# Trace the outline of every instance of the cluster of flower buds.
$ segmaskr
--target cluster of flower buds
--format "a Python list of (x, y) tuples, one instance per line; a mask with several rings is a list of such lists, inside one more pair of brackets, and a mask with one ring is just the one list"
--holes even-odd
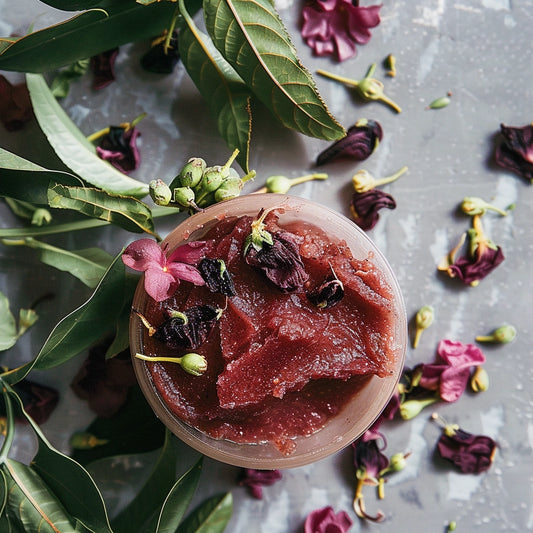
[(204, 159), (197, 157), (190, 158), (175, 178), (167, 185), (161, 179), (152, 180), (149, 185), (151, 199), (158, 205), (173, 207), (186, 208), (192, 211), (197, 211), (218, 202), (239, 196), (245, 182), (255, 177), (255, 171), (251, 171), (241, 178), (231, 166), (240, 151), (235, 150), (227, 162), (223, 165), (208, 166)]

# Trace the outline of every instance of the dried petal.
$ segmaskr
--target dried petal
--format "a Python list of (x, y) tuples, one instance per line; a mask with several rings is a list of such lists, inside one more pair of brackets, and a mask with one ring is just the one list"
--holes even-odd
[(254, 497), (258, 499), (262, 499), (262, 487), (272, 485), (282, 478), (282, 473), (278, 470), (263, 470), (244, 468), (243, 471), (243, 476), (239, 483), (242, 486), (247, 486)]
[(147, 71), (160, 74), (168, 74), (172, 73), (180, 58), (178, 46), (177, 32), (174, 31), (167, 47), (166, 39), (166, 35), (160, 38), (154, 39), (149, 50), (144, 55), (141, 59), (141, 66)]
[(201, 305), (188, 308), (183, 313), (170, 313), (170, 318), (157, 327), (153, 337), (172, 349), (184, 349), (188, 350), (197, 348), (206, 341), (220, 316), (220, 311), (209, 305)]
[(304, 526), (304, 533), (346, 533), (350, 528), (353, 523), (348, 514), (344, 511), (340, 511), (336, 514), (331, 506), (330, 506), (312, 511), (306, 518)]
[(362, 161), (368, 158), (372, 154), (379, 144), (383, 136), (383, 132), (381, 126), (377, 121), (362, 119), (353, 126), (348, 129), (346, 136), (334, 143), (317, 157), (316, 164), (318, 166), (325, 164), (338, 159), (350, 159), (356, 161)]
[(444, 431), (438, 441), (437, 448), (441, 457), (451, 462), (458, 467), (461, 472), (466, 473), (479, 473), (488, 470), (492, 464), (496, 447), (496, 443), (492, 438), (482, 435), (473, 435), (460, 429), (456, 429), (453, 431)]
[(379, 215), (378, 211), (383, 208), (396, 209), (396, 203), (393, 197), (389, 194), (375, 188), (363, 193), (354, 193), (352, 197), (351, 209), (355, 223), (365, 231), (373, 228), (379, 220)]
[(33, 109), (26, 84), (22, 83), (13, 85), (2, 75), (0, 75), (0, 120), (4, 126), (8, 131), (13, 131), (20, 130), (33, 116)]
[(135, 127), (127, 128), (120, 126), (110, 126), (108, 134), (102, 136), (96, 148), (97, 155), (102, 159), (107, 161), (117, 169), (126, 174), (136, 169), (140, 162), (140, 154), (136, 142), (141, 133)]
[[(59, 393), (54, 388), (39, 384), (31, 380), (25, 379), (13, 385), (13, 388), (20, 398), (22, 402), (25, 411), (36, 423), (40, 425), (47, 421), (49, 417), (57, 405), (59, 400)], [(18, 421), (22, 422), (26, 419), (16, 417)], [(2, 416), (5, 416), (5, 412), (1, 412)]]
[(508, 127), (501, 123), (501, 134), (504, 140), (495, 148), (495, 160), (498, 165), (519, 175), (529, 180), (533, 180), (533, 123), (522, 127)]
[(323, 309), (332, 307), (342, 300), (344, 293), (344, 287), (342, 282), (334, 275), (329, 275), (319, 287), (307, 293), (308, 298), (316, 307)]
[(358, 439), (352, 446), (354, 453), (354, 465), (358, 474), (359, 479), (363, 480), (365, 484), (376, 485), (378, 477), (380, 472), (389, 466), (389, 460), (387, 456), (383, 454), (378, 444), (378, 439), (382, 436), (377, 432), (374, 437), (367, 440), (363, 438)]
[(113, 49), (106, 51), (95, 56), (91, 57), (90, 66), (93, 76), (93, 88), (97, 90), (104, 88), (113, 82), (115, 78), (114, 64), (120, 48), (113, 48)]
[(245, 254), (245, 260), (247, 264), (263, 271), (267, 277), (279, 288), (285, 292), (290, 292), (302, 287), (309, 277), (305, 270), (300, 254), (297, 239), (295, 235), (286, 231), (272, 232), (272, 245), (264, 242), (262, 247), (259, 251), (253, 246), (249, 246)]
[(466, 284), (475, 284), (492, 272), (505, 258), (501, 247), (497, 245), (496, 249), (488, 247), (483, 248), (482, 252), (474, 254), (473, 256), (469, 255), (462, 256), (456, 259), (454, 263), (447, 268), (451, 277), (456, 277), (460, 279)]
[(221, 259), (214, 259), (204, 258), (199, 263), (198, 268), (209, 290), (220, 293), (229, 297), (235, 296), (236, 292), (233, 280), (229, 272), (226, 267), (225, 262)]
[(364, 7), (360, 7), (349, 0), (316, 0), (315, 2), (304, 7), (302, 11), (303, 23), (301, 33), (307, 45), (311, 47), (316, 55), (320, 56), (327, 55), (335, 55), (338, 61), (342, 61), (351, 57), (357, 53), (356, 44), (365, 44), (370, 40), (371, 34), (369, 29), (377, 26), (380, 22), (380, 5)]

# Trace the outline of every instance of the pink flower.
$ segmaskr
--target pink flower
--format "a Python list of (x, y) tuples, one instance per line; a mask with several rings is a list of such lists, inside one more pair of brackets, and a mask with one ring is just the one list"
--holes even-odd
[(350, 528), (353, 522), (345, 511), (341, 511), (336, 514), (331, 506), (330, 506), (310, 512), (305, 521), (304, 528), (304, 533), (346, 533)]
[(164, 250), (154, 240), (145, 238), (133, 242), (123, 251), (122, 258), (124, 264), (135, 270), (145, 272), (144, 286), (147, 294), (157, 301), (162, 301), (172, 296), (181, 280), (191, 282), (197, 285), (204, 285), (205, 281), (197, 269), (193, 264), (198, 262), (202, 258), (204, 242), (198, 241), (185, 244), (178, 247), (167, 258)]
[(238, 484), (242, 486), (248, 486), (253, 496), (258, 499), (262, 499), (262, 486), (270, 486), (282, 478), (282, 473), (278, 470), (267, 470), (251, 469), (245, 468), (243, 473), (243, 477)]
[(472, 367), (479, 365), (485, 362), (485, 357), (482, 352), (477, 346), (449, 340), (441, 340), (438, 346), (437, 351), (441, 361), (431, 364), (425, 364), (421, 365), (421, 374), (419, 386), (428, 390), (433, 390), (438, 391), (442, 400), (449, 402), (454, 402), (462, 395), (468, 384), (470, 377)]
[(503, 138), (502, 142), (496, 147), (495, 154), (495, 160), (498, 165), (506, 169), (514, 172), (526, 179), (533, 180), (533, 125), (531, 124), (521, 127), (511, 127), (501, 124), (501, 135)]
[(311, 47), (316, 55), (336, 55), (339, 62), (356, 55), (356, 44), (365, 44), (370, 40), (371, 34), (369, 29), (377, 26), (380, 22), (379, 12), (381, 5), (362, 7), (358, 7), (358, 0), (351, 1), (347, 0), (317, 0), (303, 8), (302, 15), (304, 20), (301, 33), (307, 45)]

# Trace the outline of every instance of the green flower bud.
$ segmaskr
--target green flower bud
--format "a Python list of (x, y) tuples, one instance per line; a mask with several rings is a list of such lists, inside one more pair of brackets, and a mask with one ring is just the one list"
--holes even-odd
[(42, 208), (36, 208), (32, 216), (31, 223), (33, 225), (40, 226), (48, 224), (52, 220), (52, 216), (49, 210)]
[(477, 366), (476, 369), (471, 377), (470, 381), (470, 385), (473, 391), (476, 392), (486, 391), (489, 386), (489, 378), (488, 374), (484, 368), (480, 366)]
[(290, 190), (291, 186), (291, 180), (285, 176), (279, 175), (274, 175), (267, 178), (265, 185), (268, 192), (284, 194)]
[(465, 197), (461, 204), (461, 208), (464, 213), (471, 216), (478, 215), (482, 215), (488, 210), (492, 210), (497, 212), (503, 216), (507, 216), (506, 212), (486, 202), (480, 198), (476, 197)]
[(160, 179), (152, 180), (149, 184), (149, 192), (150, 196), (156, 205), (165, 206), (169, 204), (172, 199), (172, 194), (171, 189)]
[(456, 521), (450, 521), (447, 526), (447, 532), (453, 532), (456, 530), (457, 526), (457, 525)]
[(202, 356), (196, 353), (189, 353), (181, 357), (180, 365), (186, 372), (193, 375), (198, 376), (202, 375), (207, 369), (207, 361), (204, 356)]
[(224, 179), (228, 176), (229, 172), (228, 171), (224, 172), (222, 166), (218, 165), (212, 167), (208, 167), (204, 172), (201, 180), (198, 186), (198, 190), (203, 193), (212, 192), (216, 190), (222, 183)]
[(404, 420), (408, 420), (413, 418), (419, 414), (424, 408), (436, 402), (439, 398), (434, 397), (423, 400), (409, 400), (401, 404), (399, 411), (401, 416)]
[(389, 471), (396, 472), (404, 469), (406, 464), (406, 459), (408, 456), (408, 454), (404, 454), (400, 452), (391, 456), (388, 469)]
[[(176, 178), (171, 184), (171, 188), (180, 186), (193, 188), (196, 187), (202, 178), (204, 172), (207, 167), (205, 160), (197, 157), (194, 157), (189, 159), (186, 165), (181, 170)], [(177, 184), (173, 182), (177, 180)]]
[(363, 169), (359, 170), (352, 178), (352, 183), (354, 188), (357, 193), (361, 193), (366, 192), (376, 187), (390, 183), (396, 180), (408, 170), (408, 166), (404, 166), (399, 171), (392, 175), (384, 178), (376, 179), (367, 171)]
[(70, 440), (70, 444), (73, 449), (84, 450), (88, 450), (108, 443), (108, 440), (104, 439), (99, 439), (94, 435), (90, 433), (86, 432), (77, 432), (72, 435)]
[(434, 317), (434, 310), (432, 306), (428, 305), (420, 308), (415, 317), (415, 327), (416, 325), (415, 336), (413, 342), (413, 348), (416, 348), (418, 345), (422, 331), (429, 327), (433, 323)]
[(178, 187), (173, 190), (173, 202), (174, 202), (184, 207), (188, 207), (195, 206), (195, 194), (193, 190), (189, 187)]
[(19, 309), (19, 322), (18, 335), (20, 336), (32, 326), (33, 326), (38, 319), (38, 316), (35, 310), (31, 309)]
[(239, 196), (243, 186), (242, 178), (231, 176), (224, 180), (220, 186), (215, 192), (214, 196), (215, 202), (217, 202), (225, 200)]
[(517, 332), (514, 326), (510, 325), (503, 325), (493, 331), (490, 335), (480, 336), (476, 336), (476, 341), (481, 342), (486, 342), (501, 343), (503, 344), (511, 342), (515, 339)]

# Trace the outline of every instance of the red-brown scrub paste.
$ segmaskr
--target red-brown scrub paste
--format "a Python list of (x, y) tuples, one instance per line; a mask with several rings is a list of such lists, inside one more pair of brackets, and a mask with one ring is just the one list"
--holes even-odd
[[(205, 356), (208, 362), (207, 372), (199, 377), (188, 374), (178, 365), (173, 363), (147, 363), (147, 368), (158, 392), (169, 408), (177, 417), (212, 437), (245, 443), (273, 442), (284, 454), (290, 454), (294, 447), (293, 440), (296, 436), (306, 436), (320, 429), (363, 387), (370, 375), (387, 376), (394, 366), (393, 332), (394, 328), (394, 305), (392, 291), (370, 259), (355, 259), (344, 242), (333, 242), (319, 228), (300, 221), (284, 225), (283, 229), (300, 236), (300, 252), (309, 280), (303, 288), (293, 293), (283, 293), (259, 271), (246, 264), (243, 258), (243, 243), (251, 228), (252, 216), (224, 218), (204, 236), (206, 257), (223, 259), (234, 280), (237, 295), (228, 299), (207, 289), (182, 282), (173, 298), (159, 304), (150, 299), (144, 312), (150, 323), (157, 326), (165, 320), (164, 308), (176, 308), (182, 311), (194, 305), (209, 304), (225, 310), (207, 341), (194, 351)], [(332, 308), (319, 309), (308, 300), (305, 293), (321, 285), (333, 270), (344, 286), (345, 297)], [(180, 355), (144, 333), (145, 355)], [(268, 231), (274, 232), (279, 228), (276, 215), (271, 213), (266, 221)]]

